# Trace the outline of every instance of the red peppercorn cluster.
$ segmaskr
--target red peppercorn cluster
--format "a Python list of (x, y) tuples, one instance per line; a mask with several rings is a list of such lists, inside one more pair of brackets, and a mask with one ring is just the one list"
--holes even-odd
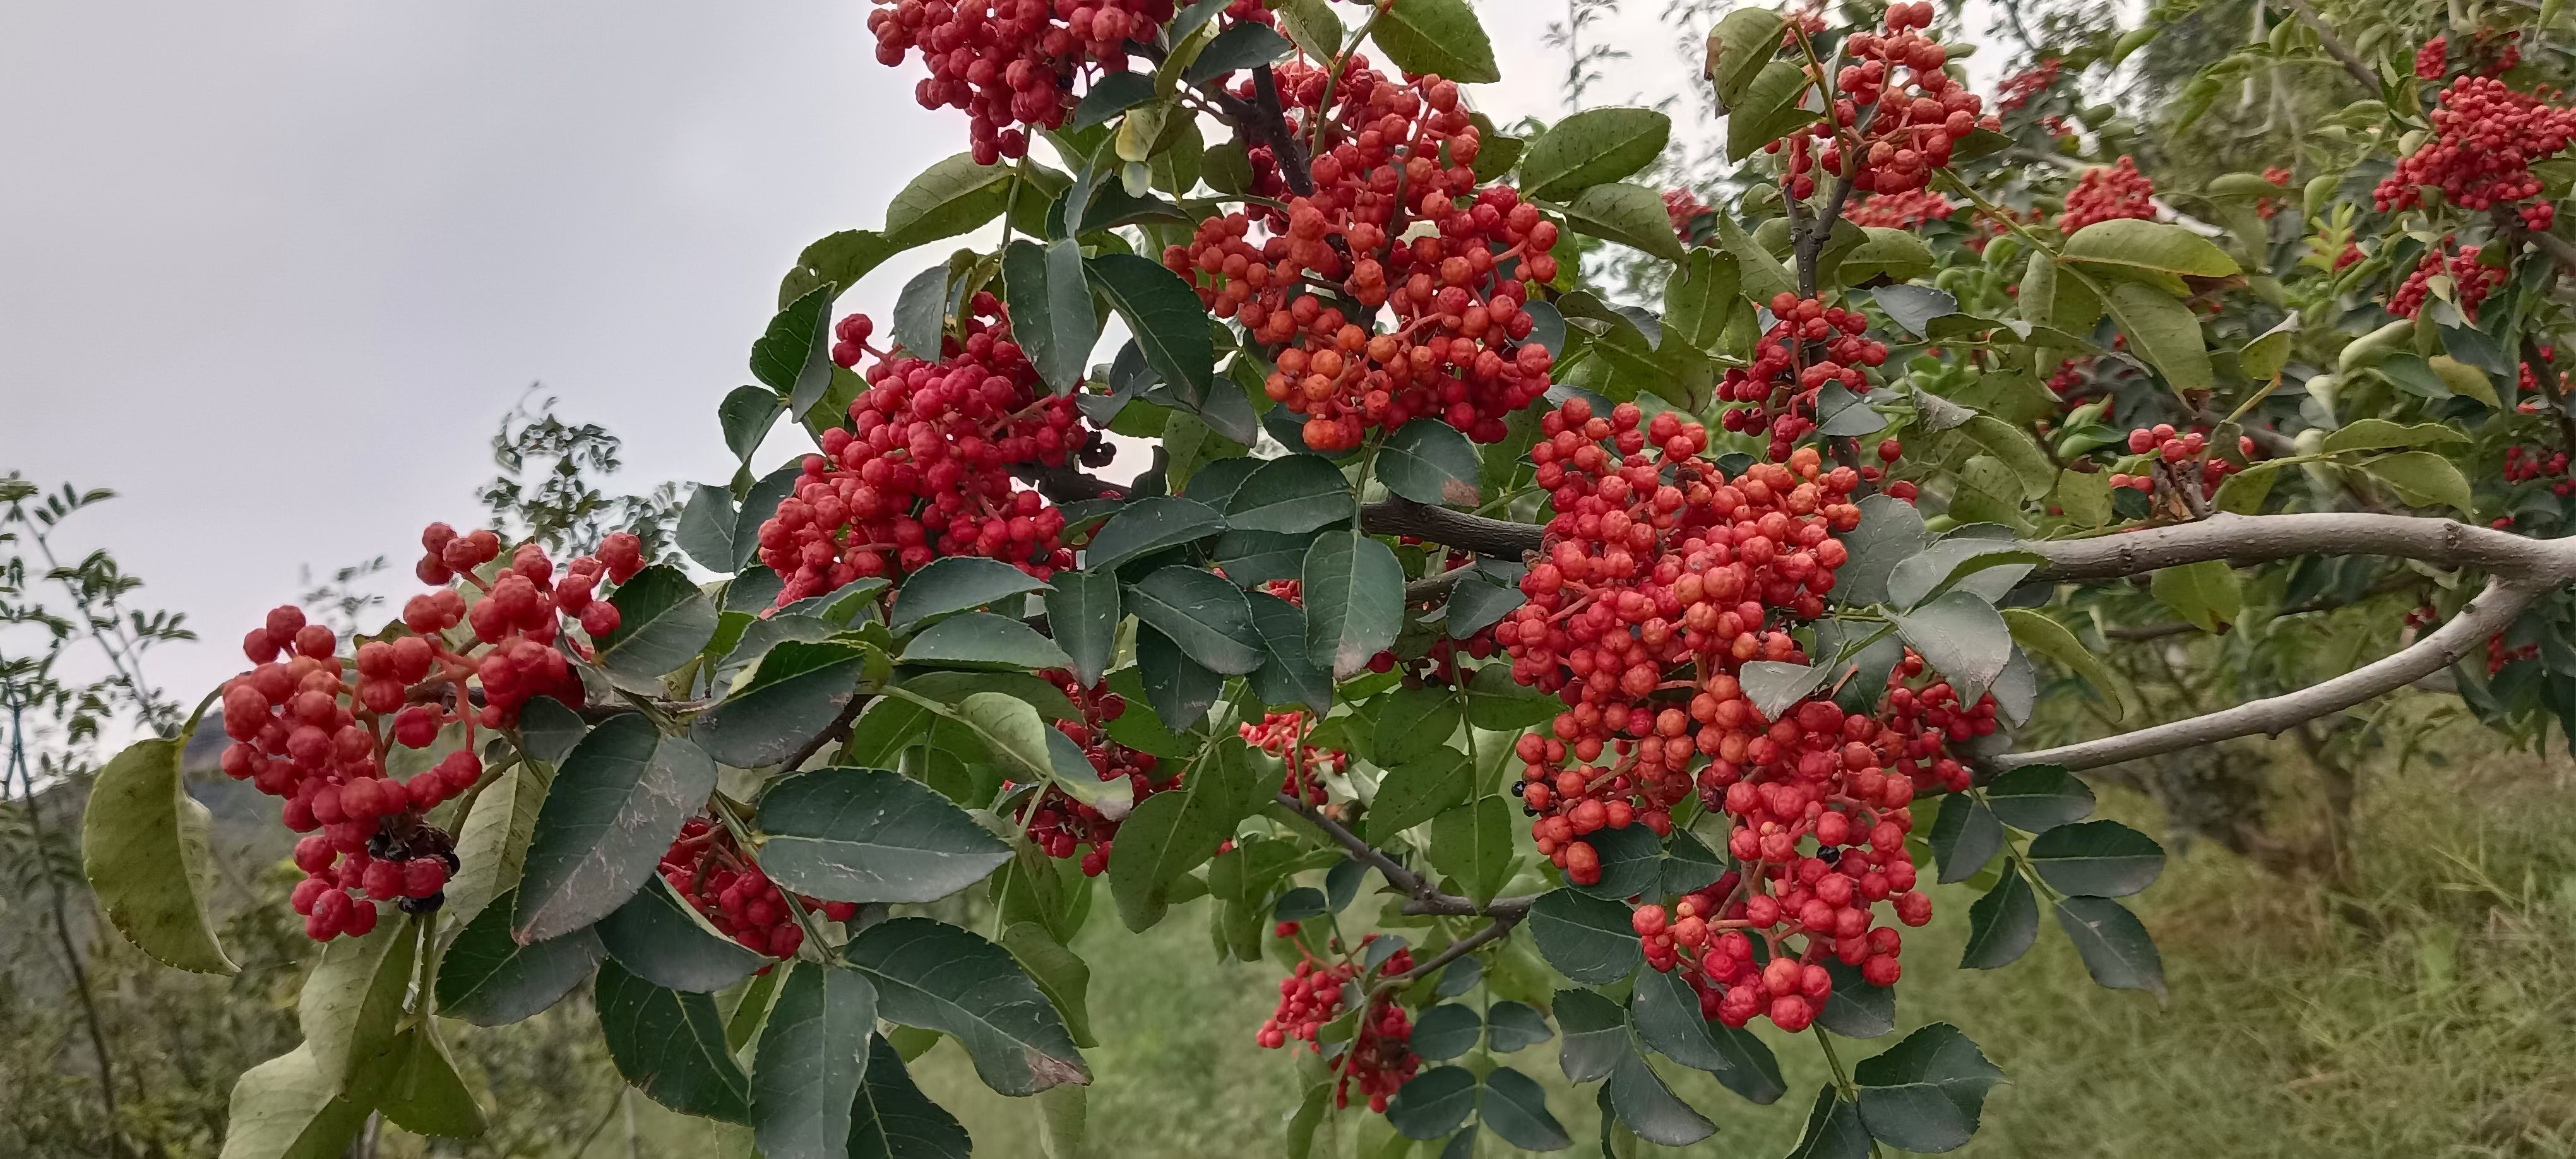
[[(377, 902), (397, 900), (408, 913), (436, 909), (456, 860), (448, 833), (422, 823), (424, 813), (476, 786), (484, 772), (473, 746), (474, 727), (508, 727), (527, 698), (548, 694), (580, 704), (581, 684), (558, 648), (561, 616), (574, 616), (593, 634), (615, 630), (616, 609), (591, 594), (602, 573), (621, 581), (642, 567), (640, 541), (622, 533), (602, 547), (602, 556), (571, 560), (559, 579), (541, 546), (526, 543), (487, 581), (476, 571), (500, 556), (500, 540), (489, 530), (460, 535), (445, 524), (431, 524), (422, 535), (426, 554), (414, 571), (426, 583), (445, 584), (460, 577), (482, 593), (470, 608), (452, 586), (411, 598), (403, 609), (407, 635), (361, 643), (344, 666), (335, 633), (290, 605), (273, 609), (241, 645), (253, 668), (228, 682), (222, 694), (224, 731), (231, 740), (219, 759), (224, 772), (282, 800), (281, 817), (289, 829), (302, 834), (292, 859), (309, 876), (294, 889), (291, 903), (315, 941), (370, 932), (378, 919)], [(400, 782), (385, 776), (386, 745), (429, 748), (450, 723), (464, 724), (465, 744), (429, 769)], [(464, 622), (472, 636), (459, 645), (448, 634)], [(479, 690), (483, 708), (476, 710), (468, 685)]]
[[(2555, 107), (2490, 77), (2468, 75), (2442, 91), (2430, 116), (2435, 134), (2407, 157), (2374, 190), (2374, 204), (2381, 213), (2418, 206), (2424, 185), (2439, 188), (2445, 202), (2474, 213), (2540, 195), (2544, 187), (2529, 165), (2564, 151), (2576, 135), (2576, 107)], [(2520, 208), (2523, 221), (2532, 230), (2547, 230), (2554, 219), (2554, 207), (2544, 200)]]
[(1238, 732), (1248, 744), (1282, 760), (1286, 767), (1280, 793), (1300, 797), (1312, 805), (1322, 806), (1327, 800), (1324, 777), (1346, 775), (1350, 760), (1344, 751), (1305, 745), (1305, 712), (1298, 710), (1268, 713), (1260, 724), (1246, 722), (1238, 725)]
[[(923, 108), (953, 107), (970, 113), (970, 148), (978, 165), (1025, 155), (1031, 132), (1059, 127), (1079, 100), (1074, 88), (1091, 64), (1096, 74), (1126, 71), (1129, 62), (1128, 41), (1152, 44), (1161, 26), (1174, 17), (1174, 0), (884, 0), (866, 17), (881, 65), (897, 66), (916, 48), (930, 74), (916, 85), (915, 98)], [(1271, 23), (1270, 13), (1249, 0), (1229, 7), (1226, 17)]]
[[(1014, 489), (1010, 468), (1022, 464), (1066, 465), (1094, 443), (1073, 398), (1048, 391), (1012, 336), (1003, 308), (989, 293), (978, 292), (971, 301), (963, 341), (946, 337), (936, 362), (899, 350), (885, 353), (864, 375), (870, 386), (849, 405), (850, 425), (823, 431), (820, 454), (807, 456), (793, 491), (759, 528), (760, 560), (784, 578), (778, 606), (838, 588), (860, 577), (907, 575), (940, 556), (973, 555), (1004, 560), (1042, 579), (1074, 562), (1061, 543), (1062, 513), (1034, 490)], [(840, 321), (834, 357), (849, 365), (868, 352), (869, 319), (854, 314)]]
[[(1480, 141), (1455, 84), (1431, 75), (1390, 81), (1354, 55), (1334, 90), (1324, 149), (1312, 162), (1313, 194), (1287, 198), (1284, 210), (1257, 205), (1202, 221), (1189, 244), (1167, 247), (1163, 263), (1193, 283), (1212, 314), (1240, 322), (1255, 342), (1280, 349), (1264, 393), (1305, 418), (1301, 434), (1309, 447), (1330, 453), (1356, 448), (1370, 428), (1395, 428), (1416, 417), (1437, 417), (1480, 442), (1501, 440), (1506, 416), (1544, 395), (1553, 358), (1544, 347), (1524, 342), (1535, 322), (1523, 308), (1531, 288), (1555, 277), (1558, 228), (1506, 185), (1479, 187), (1470, 166)], [(1323, 69), (1289, 63), (1276, 72), (1294, 131), (1303, 137), (1319, 114), (1327, 78)], [(1252, 150), (1257, 189), (1287, 197), (1267, 147)], [(1381, 309), (1393, 312), (1388, 329), (1377, 329)]]
[[(1352, 1088), (1356, 1087), (1372, 1111), (1383, 1113), (1391, 1096), (1418, 1072), (1420, 1060), (1408, 1044), (1413, 1029), (1408, 1012), (1389, 995), (1375, 999), (1349, 1044), (1347, 1057), (1337, 1061), (1336, 1106), (1347, 1108)], [(1349, 1006), (1348, 992), (1359, 970), (1353, 962), (1322, 963), (1309, 955), (1279, 985), (1280, 1001), (1256, 1035), (1256, 1043), (1266, 1049), (1280, 1049), (1292, 1040), (1303, 1040), (1320, 1053), (1317, 1032)], [(1382, 977), (1408, 973), (1414, 965), (1409, 949), (1398, 949), (1377, 969)], [(1360, 940), (1364, 947), (1380, 936), (1371, 933)]]
[[(1159, 759), (1151, 754), (1132, 749), (1110, 738), (1106, 726), (1124, 715), (1127, 705), (1124, 697), (1103, 687), (1085, 689), (1069, 672), (1051, 670), (1041, 675), (1062, 689), (1083, 716), (1082, 720), (1058, 720), (1054, 726), (1079, 746), (1101, 782), (1128, 780), (1136, 802), (1181, 784), (1181, 774), (1158, 780)], [(1068, 858), (1084, 845), (1080, 867), (1088, 877), (1105, 872), (1119, 823), (1048, 784), (1027, 813), (1026, 830), (1033, 845), (1053, 858)]]
[[(685, 900), (721, 932), (751, 950), (779, 959), (794, 957), (806, 934), (794, 915), (786, 895), (736, 843), (730, 832), (704, 815), (688, 819), (658, 865), (661, 876)], [(818, 912), (829, 921), (847, 921), (858, 912), (855, 902), (826, 902), (799, 894), (795, 899), (808, 912)]]
[[(2204, 496), (2213, 495), (2227, 475), (2238, 469), (2235, 463), (2208, 453), (2207, 433), (2200, 431), (2182, 431), (2170, 424), (2159, 424), (2153, 427), (2133, 429), (2127, 439), (2127, 445), (2132, 454), (2155, 454), (2179, 478), (2189, 463), (2198, 463), (2198, 480)], [(2116, 473), (2111, 476), (2111, 487), (2151, 492), (2155, 483), (2153, 473), (2142, 473), (2134, 475)], [(2238, 453), (2250, 459), (2255, 453), (2256, 445), (2250, 436), (2239, 436)]]
[(1746, 404), (1727, 409), (1720, 418), (1726, 430), (1747, 433), (1768, 432), (1768, 456), (1775, 462), (1787, 460), (1794, 442), (1816, 429), (1815, 395), (1827, 382), (1838, 382), (1856, 393), (1869, 390), (1864, 368), (1882, 365), (1888, 356), (1885, 344), (1863, 337), (1868, 321), (1864, 313), (1826, 306), (1821, 298), (1801, 298), (1783, 291), (1769, 303), (1776, 320), (1758, 344), (1751, 365), (1729, 369), (1716, 389), (1718, 401)]
[[(2474, 32), (2472, 40), (2462, 53), (2462, 64), (2467, 70), (2489, 78), (2498, 76), (2520, 64), (2519, 30), (2503, 31), (2481, 28)], [(2441, 81), (2449, 71), (2448, 37), (2437, 34), (2420, 47), (2414, 61), (2414, 73), (2420, 80)]]
[(2424, 80), (2439, 80), (2446, 74), (2447, 35), (2437, 34), (2423, 44), (2416, 55), (2414, 65), (2415, 75)]
[(2088, 225), (2103, 221), (2123, 218), (2153, 220), (2157, 213), (2152, 201), (2154, 191), (2153, 182), (2138, 171), (2131, 156), (2123, 155), (2110, 167), (2096, 166), (2085, 171), (2074, 188), (2068, 192), (2056, 226), (2062, 233), (2070, 236)]
[(1678, 238), (1686, 244), (1696, 242), (1704, 220), (1715, 211), (1689, 190), (1676, 188), (1664, 191), (1662, 198), (1669, 219)]
[[(2271, 184), (2287, 191), (2293, 174), (2290, 169), (2279, 167), (2267, 167), (2263, 174), (2264, 179)], [(2255, 210), (2260, 218), (2269, 219), (2277, 214), (2281, 204), (2280, 199), (2269, 197), (2256, 198)]]
[(1797, 660), (1802, 656), (1785, 623), (1817, 616), (1848, 551), (1833, 535), (1856, 527), (1860, 513), (1848, 498), (1860, 476), (1847, 466), (1823, 470), (1813, 447), (1799, 449), (1786, 466), (1761, 462), (1733, 481), (1705, 458), (1706, 430), (1665, 411), (1641, 429), (1636, 406), (1623, 403), (1604, 417), (1576, 398), (1542, 420), (1542, 439), (1533, 449), (1537, 483), (1551, 490), (1545, 549), (1521, 581), (1528, 602), (1495, 625), (1495, 639), (1511, 654), (1514, 681), (1558, 694), (1568, 706), (1547, 730), (1520, 737), (1515, 750), (1524, 765), (1520, 789), (1540, 849), (1578, 884), (1598, 880), (1597, 854), (1579, 836), (1640, 821), (1659, 835), (1670, 830), (1669, 808), (1691, 792), (1691, 763), (1703, 756), (1741, 762), (1763, 723), (1732, 675), (1746, 660)]
[(1895, 194), (1872, 194), (1859, 200), (1845, 213), (1848, 219), (1860, 226), (1912, 229), (1932, 220), (1947, 220), (1955, 213), (1957, 207), (1941, 194), (1927, 189)]
[(2519, 483), (2537, 480), (2556, 480), (2550, 486), (2554, 494), (2563, 497), (2576, 493), (2576, 480), (2568, 479), (2569, 457), (2565, 451), (2551, 451), (2547, 447), (2515, 445), (2506, 447), (2502, 475), (2507, 483)]
[(2514, 649), (2506, 647), (2503, 633), (2497, 633), (2487, 640), (2486, 657), (2487, 672), (2489, 676), (2495, 676), (2511, 663), (2536, 657), (2538, 653), (2537, 643), (2527, 644)]
[(1999, 112), (2009, 112), (2021, 108), (2054, 85), (2060, 76), (2062, 61), (2058, 58), (2046, 58), (2032, 67), (2007, 76), (1999, 84), (1996, 105)]
[(2391, 296), (2387, 309), (2394, 315), (2412, 318), (2421, 310), (2431, 293), (2430, 278), (2446, 274), (2452, 279), (2455, 304), (2469, 321), (2476, 322), (2479, 307), (2492, 291), (2503, 283), (2508, 275), (2506, 268), (2486, 266), (2478, 259), (2482, 249), (2477, 246), (2460, 246), (2455, 253), (2446, 256), (2441, 249), (2429, 250)]
[[(1891, 194), (1911, 192), (1928, 185), (1932, 170), (1948, 165), (1955, 143), (1980, 127), (1997, 128), (1998, 119), (1981, 115), (1983, 100), (1943, 70), (1948, 49), (1921, 31), (1931, 26), (1933, 5), (1926, 0), (1890, 5), (1883, 34), (1855, 33), (1844, 45), (1847, 62), (1836, 75), (1833, 124), (1815, 124), (1787, 139), (1791, 195), (1802, 198), (1814, 195), (1816, 166), (1836, 177), (1850, 176), (1857, 191)], [(1858, 157), (1846, 156), (1846, 131)], [(1779, 152), (1783, 143), (1774, 141), (1767, 151)]]

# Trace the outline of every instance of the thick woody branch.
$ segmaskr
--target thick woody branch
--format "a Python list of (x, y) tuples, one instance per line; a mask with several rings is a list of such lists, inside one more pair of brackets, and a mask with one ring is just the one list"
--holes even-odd
[(2508, 627), (2534, 599), (2565, 582), (2564, 575), (2548, 581), (2497, 577), (2456, 616), (2412, 646), (2346, 674), (2302, 690), (2183, 720), (2091, 741), (1998, 757), (1989, 763), (1999, 769), (2051, 763), (2079, 771), (2256, 734), (2275, 735), (2311, 720), (2348, 709), (2438, 673), (2484, 646), (2486, 639)]
[(1471, 515), (1395, 497), (1362, 508), (1362, 527), (1372, 534), (1410, 537), (1487, 556), (1513, 559), (1540, 548), (1544, 533), (1543, 526)]
[(2450, 567), (2470, 567), (2515, 579), (2546, 580), (2554, 587), (2576, 579), (2576, 540), (2538, 540), (2440, 518), (2342, 512), (2247, 515), (2223, 513), (2189, 523), (2076, 540), (2023, 542), (2021, 546), (2047, 559), (2029, 578), (2037, 582), (2115, 579), (2214, 559), (2244, 565), (2315, 555), (2376, 555), (2413, 559)]
[(1499, 898), (1481, 907), (1470, 899), (1438, 890), (1432, 883), (1298, 797), (1280, 793), (1276, 798), (1277, 803), (1307, 821), (1358, 859), (1378, 870), (1391, 885), (1410, 896), (1403, 910), (1412, 914), (1482, 915), (1518, 921), (1536, 898), (1532, 896)]

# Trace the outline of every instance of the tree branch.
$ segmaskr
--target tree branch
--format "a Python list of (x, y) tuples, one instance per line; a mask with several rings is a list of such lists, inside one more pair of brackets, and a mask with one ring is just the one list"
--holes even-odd
[(852, 724), (872, 698), (853, 693), (845, 706), (832, 720), (799, 748), (779, 766), (781, 773), (794, 773), (823, 747), (847, 733)]
[(1379, 996), (1431, 974), (1480, 947), (1506, 935), (1525, 916), (1521, 911), (1495, 917), (1488, 925), (1463, 938), (1456, 940), (1429, 959), (1398, 975), (1380, 981), (1373, 996)]
[(1517, 920), (1535, 900), (1535, 895), (1499, 898), (1480, 908), (1471, 899), (1442, 892), (1424, 878), (1295, 795), (1278, 794), (1276, 803), (1294, 812), (1351, 853), (1357, 859), (1377, 869), (1388, 882), (1411, 897), (1403, 909), (1410, 914), (1480, 915)]
[(2322, 47), (2340, 62), (2344, 67), (2368, 92), (2379, 92), (2382, 87), (2379, 77), (2366, 61), (2344, 43), (2309, 0), (2283, 0), (2316, 35)]
[(2100, 739), (2046, 749), (2001, 755), (1988, 763), (1999, 770), (2048, 763), (2079, 771), (2260, 733), (2275, 735), (2305, 722), (2350, 708), (2439, 672), (2483, 646), (2487, 638), (2507, 628), (2535, 598), (2567, 582), (2563, 572), (2545, 580), (2497, 576), (2458, 615), (2410, 647), (2338, 677), (2298, 691), (2175, 722)]
[(1542, 547), (1544, 526), (1478, 516), (1422, 504), (1398, 496), (1367, 506), (1362, 509), (1362, 528), (1373, 534), (1411, 537), (1492, 557), (1514, 559)]
[(2077, 540), (2023, 541), (2020, 546), (2048, 560), (2028, 577), (2035, 582), (2056, 582), (2115, 579), (2213, 559), (2251, 565), (2309, 555), (2381, 555), (2480, 570), (2517, 579), (2550, 580), (2553, 587), (2576, 579), (2576, 540), (2538, 540), (2440, 518), (2349, 512), (2260, 515), (2215, 514), (2204, 520)]

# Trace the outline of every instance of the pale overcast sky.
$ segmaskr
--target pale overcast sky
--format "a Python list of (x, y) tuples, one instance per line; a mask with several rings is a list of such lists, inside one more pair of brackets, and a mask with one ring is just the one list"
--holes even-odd
[[(206, 641), (163, 652), (150, 673), (186, 704), (242, 664), (234, 644), (267, 607), (294, 597), (302, 564), (322, 571), (384, 553), (404, 572), (424, 522), (475, 518), (471, 488), (490, 474), (486, 443), (501, 415), (537, 380), (575, 421), (601, 422), (627, 441), (627, 487), (729, 473), (712, 410), (725, 391), (747, 381), (746, 350), (769, 315), (780, 274), (805, 242), (837, 229), (880, 225), (884, 203), (914, 172), (963, 147), (962, 115), (920, 110), (910, 97), (919, 65), (877, 66), (861, 0), (772, 0), (763, 4), (387, 2), (87, 3), (20, 0), (0, 12), (0, 472), (121, 491), (64, 537), (74, 554), (106, 545), (149, 584), (145, 602), (186, 612)], [(1540, 44), (1562, 4), (1490, 0), (1480, 5), (1510, 85), (1483, 86), (1474, 99), (1500, 120), (1555, 114), (1562, 58)], [(1637, 50), (1593, 100), (1676, 93), (1693, 80), (1652, 0), (1636, 0), (1611, 31)], [(913, 264), (898, 260), (843, 299), (845, 307), (882, 308)]]

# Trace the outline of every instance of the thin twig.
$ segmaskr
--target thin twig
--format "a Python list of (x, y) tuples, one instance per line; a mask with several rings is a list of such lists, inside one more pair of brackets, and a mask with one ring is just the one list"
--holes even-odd
[(2332, 56), (2368, 91), (2376, 93), (2383, 88), (2380, 79), (2370, 65), (2343, 41), (2309, 0), (2283, 0), (2316, 35), (2322, 47)]

